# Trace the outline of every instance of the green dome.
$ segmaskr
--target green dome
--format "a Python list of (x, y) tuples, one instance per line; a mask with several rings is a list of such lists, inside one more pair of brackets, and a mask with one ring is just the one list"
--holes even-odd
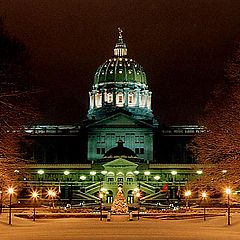
[(131, 59), (123, 57), (117, 57), (108, 60), (97, 69), (94, 80), (94, 84), (96, 85), (100, 84), (113, 83), (130, 83), (147, 84), (146, 77), (146, 75), (143, 69), (138, 63)]

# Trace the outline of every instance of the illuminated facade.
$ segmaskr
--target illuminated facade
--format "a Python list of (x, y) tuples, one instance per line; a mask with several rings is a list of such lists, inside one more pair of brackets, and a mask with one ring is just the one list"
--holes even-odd
[(54, 187), (58, 190), (60, 202), (84, 205), (97, 203), (99, 192), (104, 192), (104, 204), (111, 204), (117, 192), (118, 187), (121, 186), (128, 204), (136, 204), (137, 192), (141, 194), (140, 199), (143, 204), (165, 204), (166, 202), (178, 200), (187, 180), (196, 174), (196, 165), (186, 149), (186, 145), (194, 134), (202, 130), (195, 126), (174, 126), (166, 128), (160, 128), (153, 114), (151, 107), (151, 99), (152, 93), (148, 87), (146, 75), (142, 67), (134, 60), (127, 55), (127, 48), (122, 36), (122, 32), (120, 29), (118, 40), (114, 49), (114, 56), (105, 62), (97, 69), (92, 88), (89, 94), (89, 108), (86, 122), (82, 125), (35, 126), (27, 131), (27, 138), (32, 140), (32, 146), (25, 146), (29, 157), (38, 163), (27, 165), (32, 176), (23, 180), (27, 187), (40, 187), (43, 200), (46, 194), (46, 189)]

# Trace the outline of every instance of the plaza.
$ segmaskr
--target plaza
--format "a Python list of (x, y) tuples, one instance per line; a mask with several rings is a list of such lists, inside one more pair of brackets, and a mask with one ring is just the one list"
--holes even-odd
[(136, 220), (130, 221), (126, 218), (121, 216), (114, 218), (108, 223), (105, 218), (102, 222), (97, 218), (73, 218), (51, 219), (39, 219), (34, 222), (29, 219), (18, 218), (14, 216), (12, 225), (7, 225), (7, 215), (2, 215), (0, 218), (0, 224), (1, 240), (10, 240), (14, 239), (25, 240), (54, 240), (56, 239), (61, 240), (94, 239), (140, 239), (158, 239), (177, 240), (181, 239), (188, 240), (199, 240), (216, 239), (220, 240), (224, 239), (235, 240), (239, 239), (240, 225), (240, 213), (233, 213), (232, 224), (228, 227), (225, 216), (209, 217), (206, 222), (201, 218), (186, 219), (178, 220), (170, 220), (143, 218), (141, 217), (139, 221)]

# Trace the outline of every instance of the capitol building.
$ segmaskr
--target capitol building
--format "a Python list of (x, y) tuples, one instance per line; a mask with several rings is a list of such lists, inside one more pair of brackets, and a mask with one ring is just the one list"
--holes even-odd
[(31, 163), (27, 165), (28, 174), (22, 179), (23, 189), (18, 198), (23, 201), (26, 197), (24, 193), (28, 189), (39, 189), (42, 199), (46, 199), (48, 188), (57, 190), (59, 204), (68, 203), (72, 205), (89, 206), (96, 204), (99, 200), (99, 192), (103, 197), (103, 203), (107, 206), (112, 204), (119, 188), (121, 188), (128, 205), (134, 204), (138, 201), (147, 206), (162, 205), (178, 201), (182, 198), (186, 183), (190, 179), (202, 173), (200, 166), (196, 164), (186, 147), (194, 135), (202, 130), (196, 125), (173, 126), (163, 127), (155, 118), (152, 108), (152, 95), (154, 90), (149, 89), (147, 76), (142, 66), (128, 55), (127, 45), (124, 40), (121, 29), (119, 29), (118, 39), (113, 50), (113, 55), (97, 68), (89, 95), (89, 107), (86, 119), (83, 124), (67, 125), (36, 125), (26, 130), (26, 138), (32, 143), (24, 146)]

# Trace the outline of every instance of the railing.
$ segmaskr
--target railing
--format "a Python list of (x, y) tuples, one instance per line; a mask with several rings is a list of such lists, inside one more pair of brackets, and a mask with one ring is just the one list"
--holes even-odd
[(31, 128), (26, 128), (25, 131), (27, 134), (32, 135), (78, 135), (80, 132), (80, 126), (68, 125), (47, 125), (36, 125), (38, 126), (34, 126)]

